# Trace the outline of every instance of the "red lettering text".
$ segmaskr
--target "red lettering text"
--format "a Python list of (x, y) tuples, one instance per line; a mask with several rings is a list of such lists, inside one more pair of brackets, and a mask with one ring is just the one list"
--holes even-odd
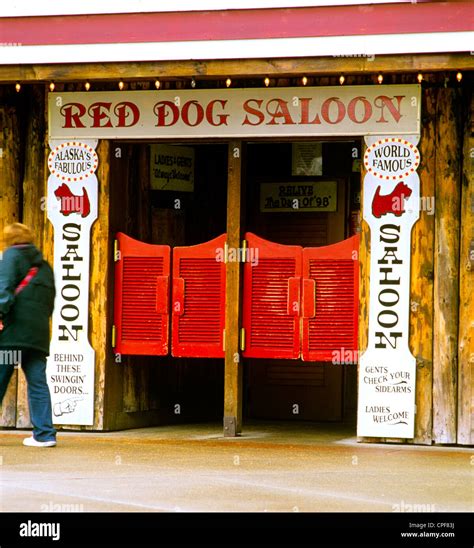
[[(183, 106), (181, 116), (184, 123), (190, 127), (194, 127), (198, 125), (203, 121), (204, 117), (204, 111), (202, 106), (195, 100), (186, 102)], [(194, 122), (190, 122), (190, 110), (193, 106), (194, 114)]]
[(206, 119), (209, 124), (213, 126), (227, 125), (227, 121), (229, 116), (228, 114), (217, 114), (217, 123), (214, 119), (214, 105), (219, 104), (224, 110), (228, 100), (214, 100), (210, 101), (206, 108)]
[[(157, 122), (156, 126), (159, 127), (172, 126), (178, 121), (179, 117), (179, 110), (175, 103), (171, 101), (162, 101), (155, 104), (153, 109), (154, 113), (157, 117)], [(167, 124), (167, 119), (171, 114), (171, 120), (169, 120)]]
[[(386, 96), (378, 96), (374, 101), (374, 105), (380, 109), (380, 117), (377, 121), (377, 123), (385, 123), (389, 122), (385, 119), (384, 114), (385, 107), (387, 107), (394, 120), (397, 122), (401, 119), (401, 102), (404, 96), (396, 96), (393, 98)], [(397, 106), (394, 105), (393, 99), (396, 99), (397, 101)]]
[[(118, 119), (117, 127), (130, 127), (136, 125), (140, 117), (140, 113), (138, 108), (135, 104), (130, 102), (125, 101), (117, 104), (114, 109), (114, 112)], [(127, 123), (127, 119), (130, 118), (128, 125)]]
[(312, 100), (311, 98), (301, 98), (300, 101), (301, 117), (300, 124), (320, 124), (321, 122), (318, 114), (317, 113), (311, 122), (309, 119), (309, 107)]
[(258, 119), (254, 122), (250, 121), (249, 117), (247, 114), (242, 124), (243, 125), (250, 125), (255, 126), (259, 125), (263, 123), (265, 118), (264, 114), (259, 110), (250, 106), (250, 103), (255, 103), (259, 109), (261, 107), (263, 100), (250, 99), (243, 103), (243, 108), (246, 113), (256, 117)]
[[(97, 128), (109, 128), (113, 127), (109, 114), (112, 103), (110, 102), (98, 102), (91, 104), (88, 110), (88, 114), (93, 118), (92, 127)], [(102, 120), (106, 120), (105, 123), (102, 124)]]
[[(267, 102), (266, 108), (267, 112), (272, 118), (266, 125), (275, 125), (280, 123), (276, 119), (283, 118), (283, 124), (288, 125), (294, 124), (294, 123), (288, 109), (288, 103), (281, 99), (273, 99)], [(275, 103), (275, 108), (273, 109), (270, 107)]]
[[(351, 120), (356, 123), (360, 124), (364, 123), (368, 121), (372, 114), (372, 107), (369, 101), (364, 97), (360, 96), (352, 99), (348, 106), (348, 115)], [(361, 119), (357, 119), (356, 115), (357, 103), (362, 103), (364, 111)]]
[[(339, 98), (335, 97), (332, 97), (325, 100), (322, 105), (321, 109), (321, 113), (322, 117), (327, 123), (332, 124), (336, 124), (340, 123), (343, 119), (346, 111), (345, 106)], [(335, 120), (330, 120), (330, 108), (332, 103), (335, 103), (337, 107), (337, 116)]]
[(80, 103), (68, 103), (63, 105), (60, 110), (61, 114), (64, 118), (64, 123), (63, 128), (85, 128), (85, 126), (81, 120), (82, 116), (87, 112), (85, 106)]

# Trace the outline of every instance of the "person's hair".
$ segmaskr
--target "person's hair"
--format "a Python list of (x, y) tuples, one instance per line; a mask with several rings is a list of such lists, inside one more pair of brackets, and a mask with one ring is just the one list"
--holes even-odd
[(13, 223), (4, 227), (3, 234), (3, 242), (5, 249), (13, 245), (24, 244), (31, 244), (33, 241), (33, 236), (32, 232), (29, 227), (21, 223)]

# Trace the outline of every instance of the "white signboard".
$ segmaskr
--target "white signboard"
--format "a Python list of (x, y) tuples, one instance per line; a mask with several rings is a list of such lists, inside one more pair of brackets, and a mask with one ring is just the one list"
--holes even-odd
[(420, 85), (361, 86), (275, 88), (184, 90), (76, 92), (50, 93), (48, 106), (50, 139), (124, 138), (151, 138), (155, 139), (197, 137), (227, 138), (231, 137), (338, 136), (381, 134), (418, 134), (420, 130)]
[(260, 211), (265, 212), (333, 212), (337, 210), (337, 181), (319, 181), (315, 182), (263, 183), (260, 186)]
[(47, 377), (52, 399), (54, 424), (81, 425), (92, 425), (94, 421), (94, 385), (95, 353), (88, 340), (89, 300), (90, 233), (92, 225), (97, 218), (98, 196), (98, 182), (95, 174), (98, 164), (98, 158), (95, 149), (98, 141), (50, 141), (51, 151), (48, 162), (49, 171), (47, 205), (48, 217), (54, 227), (54, 266), (56, 289), (55, 307), (52, 322), (52, 338), (47, 367)]
[(368, 348), (360, 358), (359, 369), (358, 413), (357, 436), (365, 437), (414, 438), (416, 360), (409, 350), (410, 270), (411, 235), (412, 227), (419, 218), (420, 192), (419, 178), (416, 172), (420, 159), (417, 147), (419, 136), (392, 137), (366, 137), (368, 147), (364, 159), (367, 174), (364, 179), (364, 196), (363, 215), (371, 230), (371, 240)]
[(194, 149), (190, 147), (162, 144), (150, 145), (150, 185), (153, 190), (160, 190), (190, 192), (194, 191)]

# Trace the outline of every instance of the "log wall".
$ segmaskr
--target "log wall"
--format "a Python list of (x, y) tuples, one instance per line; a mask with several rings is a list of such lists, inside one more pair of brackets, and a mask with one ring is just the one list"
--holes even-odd
[(458, 89), (448, 88), (439, 88), (436, 107), (436, 152), (435, 195), (436, 205), (435, 228), (434, 285), (434, 301), (436, 305), (434, 312), (433, 355), (433, 439), (436, 443), (451, 444), (456, 442), (457, 412), (457, 393), (459, 282), (460, 177), (461, 159), (460, 102), (461, 96)]
[[(2, 235), (4, 226), (14, 222), (19, 222), (21, 218), (20, 200), (21, 196), (21, 160), (20, 119), (18, 98), (14, 96), (10, 90), (1, 89), (0, 98), (0, 239)], [(16, 419), (17, 383), (18, 371), (15, 370), (2, 403), (0, 419), (0, 425), (7, 427), (16, 427)]]
[(461, 220), (459, 275), (459, 324), (458, 347), (458, 413), (457, 444), (470, 445), (474, 444), (474, 298), (474, 135), (474, 97), (471, 89), (470, 93), (466, 93), (464, 105), (464, 134), (461, 199)]
[(433, 294), (434, 270), (435, 181), (436, 155), (435, 139), (436, 131), (436, 112), (437, 90), (428, 88), (422, 91), (422, 127), (419, 145), (421, 161), (418, 173), (420, 180), (421, 211), (419, 220), (415, 224), (412, 231), (410, 317), (410, 349), (416, 360), (416, 395), (415, 438), (411, 441), (418, 444), (431, 444), (432, 435), (433, 329), (434, 299)]

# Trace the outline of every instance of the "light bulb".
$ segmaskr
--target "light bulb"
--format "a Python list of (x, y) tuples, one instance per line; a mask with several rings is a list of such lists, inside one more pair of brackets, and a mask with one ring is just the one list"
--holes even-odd
[(341, 85), (343, 85), (345, 81), (345, 78), (342, 74), (339, 79), (340, 86)]
[(15, 86), (16, 92), (20, 92), (21, 88), (21, 85), (18, 81)]
[(418, 83), (422, 84), (420, 83), (423, 81), (423, 77), (422, 73), (418, 73), (417, 78)]
[(122, 81), (121, 80), (118, 84), (118, 86), (119, 90), (123, 90), (124, 88), (124, 82)]
[(267, 88), (270, 84), (270, 80), (267, 76), (264, 80), (264, 83)]
[(53, 92), (55, 88), (55, 86), (54, 82), (51, 82), (49, 86), (50, 91)]
[(231, 86), (232, 82), (233, 81), (229, 78), (227, 78), (226, 81), (226, 87), (229, 88)]
[(383, 75), (381, 74), (379, 74), (377, 80), (379, 84), (382, 84), (383, 82)]
[(85, 90), (88, 91), (89, 91), (91, 86), (89, 82), (86, 82), (84, 85)]
[(196, 80), (193, 78), (192, 77), (191, 83), (191, 87), (194, 88), (196, 87)]
[(459, 72), (456, 74), (456, 78), (458, 82), (461, 82), (462, 78), (462, 74), (463, 73)]
[(302, 85), (305, 86), (307, 85), (308, 81), (307, 77), (305, 76), (303, 76), (301, 82), (302, 80)]
[(155, 87), (157, 90), (160, 89), (161, 85), (161, 82), (157, 79), (155, 82)]

